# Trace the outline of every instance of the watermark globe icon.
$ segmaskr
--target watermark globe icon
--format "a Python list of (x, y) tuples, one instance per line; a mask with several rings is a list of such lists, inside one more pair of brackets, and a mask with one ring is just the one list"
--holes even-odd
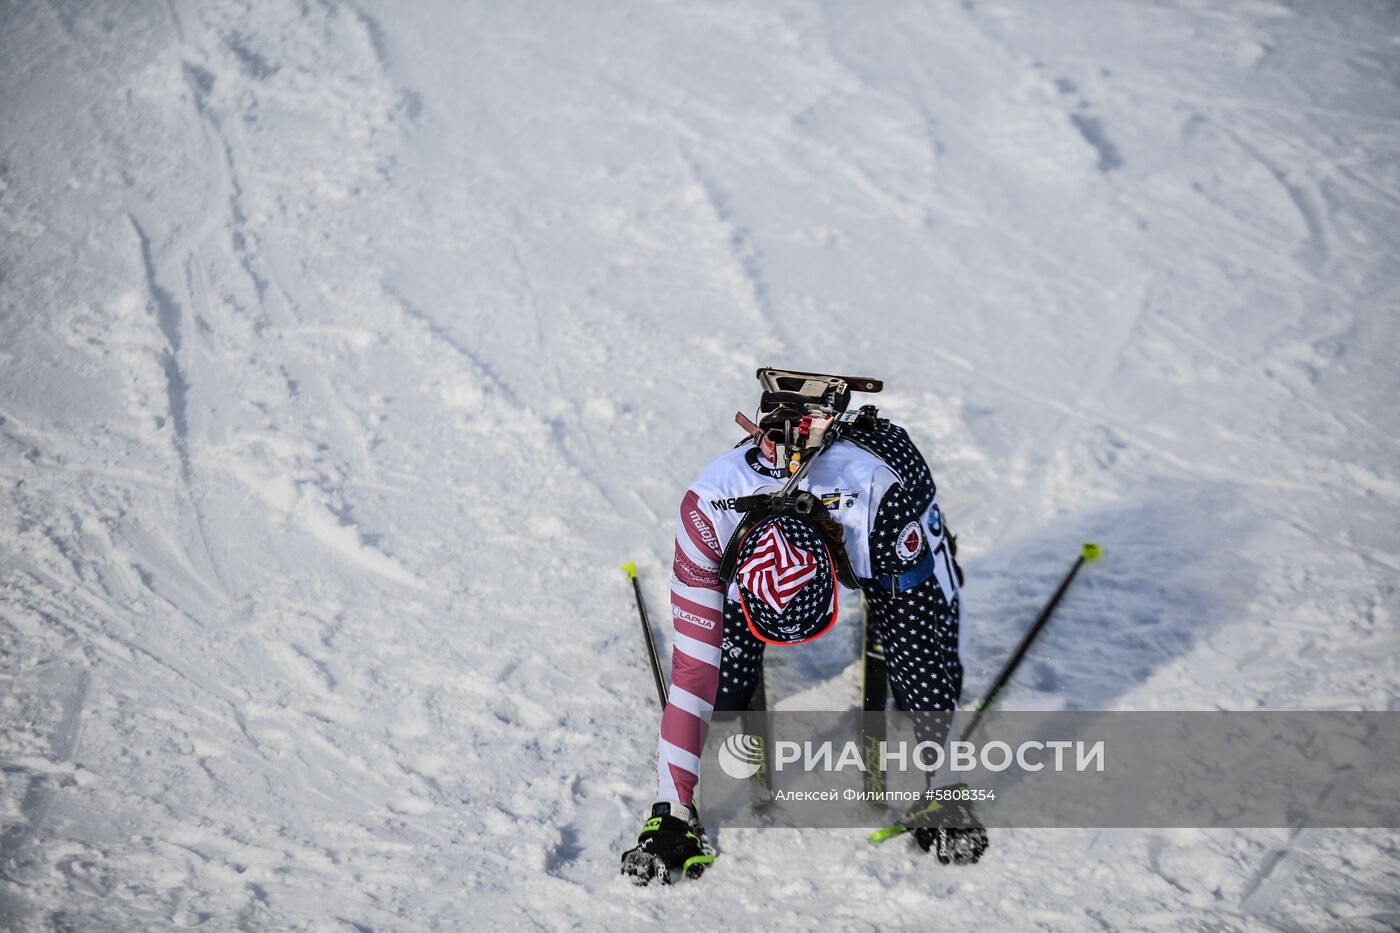
[(752, 777), (762, 768), (764, 761), (763, 741), (760, 737), (743, 733), (735, 733), (724, 740), (717, 752), (718, 761), (725, 774), (737, 780), (746, 780)]

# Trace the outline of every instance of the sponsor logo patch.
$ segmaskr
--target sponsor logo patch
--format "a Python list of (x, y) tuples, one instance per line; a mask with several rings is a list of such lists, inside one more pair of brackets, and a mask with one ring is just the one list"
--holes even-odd
[(703, 541), (713, 550), (717, 552), (720, 550), (717, 540), (708, 522), (702, 514), (692, 509), (688, 511), (688, 518), (692, 526)]
[(673, 618), (680, 621), (684, 621), (708, 630), (713, 630), (715, 626), (715, 622), (713, 620), (701, 617), (686, 610), (672, 606), (672, 612)]
[(821, 502), (827, 510), (835, 511), (844, 508), (854, 508), (859, 497), (859, 493), (854, 491), (843, 491), (839, 487), (832, 491), (818, 493)]
[(927, 518), (927, 523), (930, 535), (936, 537), (942, 534), (942, 530), (943, 522), (940, 510), (936, 502), (930, 506)]

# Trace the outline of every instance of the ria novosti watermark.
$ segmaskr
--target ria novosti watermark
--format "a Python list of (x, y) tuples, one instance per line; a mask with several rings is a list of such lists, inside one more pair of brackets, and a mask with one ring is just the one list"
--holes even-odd
[(958, 737), (959, 718), (945, 713), (841, 713), (750, 713), (716, 718), (702, 763), (700, 792), (708, 819), (721, 819), (729, 825), (877, 826), (905, 807), (930, 800), (957, 799), (975, 804), (978, 818), (987, 825), (1030, 826), (1294, 827), (1313, 826), (1400, 827), (1400, 713), (1301, 712), (1287, 713), (992, 713), (983, 720), (971, 742)]
[[(1033, 773), (1049, 768), (1056, 771), (1105, 771), (1106, 741), (1058, 740), (1026, 740), (1013, 746), (998, 739), (982, 744), (965, 741), (876, 742), (873, 756), (854, 739), (839, 743), (829, 739), (820, 741), (777, 740), (773, 744), (774, 771), (794, 767), (806, 772), (854, 769), (863, 773), (889, 770), (960, 773), (982, 770), (997, 773), (1014, 768)], [(765, 744), (760, 736), (736, 732), (718, 746), (719, 764), (729, 777), (742, 780), (752, 778), (763, 766)]]

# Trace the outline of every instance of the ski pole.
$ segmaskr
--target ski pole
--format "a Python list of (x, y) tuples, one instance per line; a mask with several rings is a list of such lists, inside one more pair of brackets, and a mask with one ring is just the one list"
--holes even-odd
[[(959, 736), (964, 741), (973, 733), (984, 714), (991, 708), (1021, 663), (1032, 643), (1050, 620), (1050, 615), (1064, 597), (1080, 567), (1103, 557), (1103, 548), (1086, 540), (1074, 564), (1036, 617), (1012, 654), (1007, 660), (977, 711)], [(911, 830), (910, 821), (901, 821), (871, 833), (868, 840), (877, 844)], [(938, 811), (938, 803), (929, 806)]]
[[(635, 561), (621, 565), (631, 580), (648, 654), (657, 689), (659, 702), (664, 712), (668, 702), (668, 693), (665, 679), (662, 674), (653, 634), (645, 604), (640, 588)], [(716, 857), (702, 828), (703, 854), (693, 856), (684, 863), (683, 870), (688, 878), (697, 879), (702, 875), (706, 867), (714, 862)], [(697, 799), (692, 799), (690, 807), (695, 823), (700, 825), (701, 817)]]
[(630, 562), (622, 565), (622, 569), (627, 573), (632, 583), (636, 603), (643, 632), (649, 660), (654, 677), (660, 705), (664, 711), (668, 701), (668, 693), (662, 672), (649, 617), (641, 591), (635, 562)]
[[(984, 715), (992, 706), (1013, 675), (1039, 633), (1045, 626), (1081, 567), (1086, 563), (1095, 561), (1102, 556), (1102, 548), (1095, 543), (1085, 542), (1077, 559), (1039, 614), (995, 680), (992, 688), (978, 708), (965, 729), (960, 730), (960, 738), (965, 741), (971, 736)], [(877, 844), (908, 831), (912, 825), (903, 821), (875, 831), (868, 838), (871, 843)], [(940, 809), (936, 802), (929, 806), (934, 809)]]
[(994, 682), (992, 687), (966, 727), (960, 731), (960, 738), (967, 741), (985, 714), (994, 704), (1000, 694), (1012, 677), (1034, 641), (1046, 624), (1080, 569), (1085, 564), (1097, 560), (1102, 554), (1102, 548), (1095, 543), (1085, 542), (1077, 559), (1024, 636), (1016, 650), (1008, 660)]

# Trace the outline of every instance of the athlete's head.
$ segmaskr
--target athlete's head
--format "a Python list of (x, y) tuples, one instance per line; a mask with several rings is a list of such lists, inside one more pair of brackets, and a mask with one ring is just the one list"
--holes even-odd
[(783, 405), (766, 412), (761, 412), (758, 423), (759, 431), (758, 442), (764, 456), (772, 462), (775, 456), (778, 445), (792, 446), (796, 432), (803, 419), (808, 413), (804, 405)]

